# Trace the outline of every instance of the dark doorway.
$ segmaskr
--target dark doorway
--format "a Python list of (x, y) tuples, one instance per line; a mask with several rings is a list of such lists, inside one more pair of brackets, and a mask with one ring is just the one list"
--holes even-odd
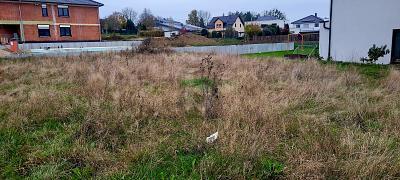
[(8, 44), (10, 39), (16, 38), (14, 39), (19, 39), (19, 25), (1, 25), (0, 23), (0, 44)]
[(392, 52), (392, 58), (391, 62), (394, 64), (399, 64), (400, 62), (400, 29), (398, 29), (393, 31), (393, 35)]

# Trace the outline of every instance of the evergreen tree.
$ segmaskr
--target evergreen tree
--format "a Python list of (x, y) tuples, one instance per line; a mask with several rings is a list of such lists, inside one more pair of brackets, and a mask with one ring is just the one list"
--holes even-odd
[(126, 28), (128, 33), (131, 34), (137, 34), (137, 30), (138, 31), (134, 23), (130, 18), (127, 22)]

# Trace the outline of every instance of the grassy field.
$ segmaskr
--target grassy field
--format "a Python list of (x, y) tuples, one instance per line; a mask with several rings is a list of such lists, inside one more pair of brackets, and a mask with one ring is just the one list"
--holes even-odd
[[(104, 179), (270, 179), (395, 179), (400, 177), (400, 72), (387, 66), (373, 66), (345, 64), (321, 63), (317, 61), (289, 61), (278, 58), (265, 58), (249, 59), (237, 56), (214, 55), (211, 60), (200, 54), (137, 54), (133, 56), (122, 54), (86, 55), (62, 58), (40, 58), (0, 61), (0, 179), (86, 179), (91, 178)], [(208, 144), (205, 138), (218, 131), (220, 136), (216, 142)]]

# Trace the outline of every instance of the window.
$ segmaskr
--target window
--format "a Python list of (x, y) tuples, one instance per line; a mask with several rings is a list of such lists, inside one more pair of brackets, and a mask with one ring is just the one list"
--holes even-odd
[(58, 8), (58, 16), (61, 17), (69, 17), (69, 10), (68, 6), (59, 5)]
[(47, 17), (48, 15), (47, 5), (45, 4), (43, 4), (42, 7), (42, 15), (43, 17)]
[(61, 37), (66, 36), (71, 36), (71, 29), (70, 25), (60, 25), (60, 35)]
[(38, 31), (39, 37), (50, 37), (50, 25), (38, 25)]
[(218, 28), (221, 28), (222, 26), (222, 24), (216, 24), (217, 29)]
[(237, 27), (236, 23), (235, 22), (234, 27)]
[(242, 24), (240, 24), (240, 29), (242, 26)]
[(300, 27), (299, 23), (297, 26), (296, 24), (296, 28), (300, 28)]
[(309, 28), (310, 27), (309, 24), (303, 24), (304, 29), (305, 28)]
[(319, 27), (319, 23), (315, 23), (315, 27)]

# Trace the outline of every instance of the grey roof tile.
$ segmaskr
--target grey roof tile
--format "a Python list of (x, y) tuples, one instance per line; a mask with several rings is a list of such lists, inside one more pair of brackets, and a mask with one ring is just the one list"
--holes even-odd
[(309, 15), (311, 16), (308, 16), (299, 20), (293, 22), (290, 24), (297, 24), (312, 23), (320, 23), (324, 22), (324, 19), (318, 17), (314, 15)]

